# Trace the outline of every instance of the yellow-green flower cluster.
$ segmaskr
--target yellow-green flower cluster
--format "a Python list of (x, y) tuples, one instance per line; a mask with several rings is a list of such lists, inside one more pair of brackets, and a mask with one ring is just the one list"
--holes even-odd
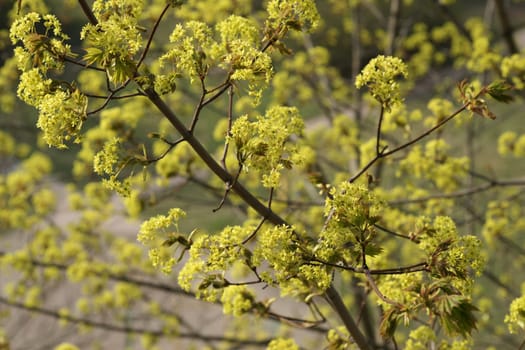
[(273, 339), (268, 345), (267, 350), (299, 350), (299, 347), (292, 338), (277, 338), (277, 339)]
[(254, 169), (261, 171), (262, 175), (262, 185), (269, 188), (278, 186), (280, 180), (281, 172), (286, 168), (291, 168), (293, 165), (301, 162), (298, 152), (298, 146), (290, 141), (290, 137), (295, 134), (297, 135), (301, 133), (304, 125), (297, 109), (292, 107), (271, 107), (264, 116), (257, 117), (256, 121), (250, 121), (247, 115), (239, 117), (233, 124), (229, 138), (233, 142), (237, 149), (237, 157), (240, 163), (244, 166), (245, 170)]
[(254, 102), (258, 104), (263, 90), (269, 82), (273, 74), (273, 69), (271, 57), (259, 48), (260, 36), (259, 30), (255, 22), (243, 17), (232, 15), (218, 23), (213, 31), (207, 24), (197, 21), (190, 21), (183, 24), (177, 24), (170, 36), (170, 42), (174, 45), (160, 59), (160, 65), (170, 72), (162, 80), (166, 82), (157, 88), (163, 91), (168, 91), (173, 82), (165, 84), (169, 81), (168, 77), (187, 76), (192, 80), (199, 79), (204, 79), (210, 69), (216, 67), (220, 68), (227, 73), (227, 79), (234, 81), (248, 81), (249, 94), (254, 97)]
[(177, 86), (176, 80), (180, 77), (180, 74), (173, 72), (166, 74), (159, 74), (155, 76), (154, 87), (155, 91), (160, 95), (164, 95), (169, 94), (175, 91)]
[[(155, 168), (158, 174), (165, 179), (179, 175), (184, 176), (189, 175), (191, 164), (196, 161), (196, 156), (190, 145), (186, 143), (182, 143), (178, 145), (164, 157), (155, 163)], [(160, 148), (156, 153), (160, 154), (162, 146), (162, 153), (167, 146), (163, 143), (157, 143), (155, 148)]]
[(83, 138), (80, 151), (77, 153), (76, 158), (73, 164), (73, 175), (77, 178), (86, 178), (93, 174), (94, 170), (93, 162), (96, 154), (102, 150), (106, 142), (113, 140), (116, 136), (115, 131), (99, 128), (91, 128), (83, 136)]
[[(67, 269), (67, 276), (70, 281), (76, 282), (81, 281), (100, 274), (107, 273), (107, 266), (100, 262), (96, 262), (90, 261), (86, 258), (78, 259), (78, 256), (76, 261), (69, 265)], [(83, 248), (79, 245), (81, 250)]]
[(130, 242), (124, 239), (120, 238), (116, 238), (112, 245), (112, 251), (115, 256), (117, 261), (125, 265), (130, 266), (133, 264), (140, 263), (142, 260), (142, 255), (143, 255), (141, 247), (134, 242)]
[(160, 246), (158, 247), (154, 247), (149, 249), (148, 256), (151, 263), (153, 267), (157, 268), (166, 274), (170, 274), (176, 262), (173, 256), (174, 253), (173, 250), (168, 247), (164, 246)]
[(114, 299), (115, 307), (120, 308), (127, 308), (135, 301), (139, 300), (142, 296), (142, 290), (136, 285), (129, 283), (119, 282), (121, 283), (116, 283), (113, 291), (114, 295)]
[(311, 247), (308, 246), (304, 237), (300, 236), (289, 227), (279, 226), (267, 228), (258, 233), (258, 244), (253, 253), (253, 263), (257, 266), (266, 261), (271, 268), (260, 275), (269, 284), (278, 284), (280, 288), (280, 292), (282, 296), (290, 295), (295, 297), (304, 298), (313, 294), (322, 293), (327, 289), (331, 282), (331, 274), (328, 268), (321, 265), (312, 265), (308, 264)]
[(439, 98), (432, 98), (427, 104), (427, 108), (432, 112), (432, 116), (425, 118), (424, 122), (426, 126), (431, 127), (436, 125), (452, 114), (454, 105), (450, 100)]
[[(181, 209), (177, 208), (173, 208), (169, 210), (168, 215), (158, 215), (151, 218), (147, 220), (142, 224), (137, 237), (138, 241), (144, 244), (147, 244), (158, 241), (159, 234), (165, 234), (165, 230), (172, 226), (177, 226), (179, 219), (185, 216), (185, 213)], [(166, 238), (165, 236), (160, 238)]]
[(434, 343), (437, 339), (435, 332), (431, 328), (427, 326), (421, 326), (410, 332), (409, 337), (405, 345), (405, 350), (420, 350), (427, 349), (429, 345)]
[(271, 57), (266, 53), (261, 51), (258, 46), (260, 39), (259, 30), (254, 22), (248, 19), (237, 16), (231, 16), (217, 24), (216, 29), (220, 36), (220, 42), (213, 50), (213, 55), (220, 58), (219, 66), (230, 73), (230, 79), (234, 81), (247, 81), (249, 85), (249, 94), (254, 97), (254, 103), (258, 104), (260, 100), (263, 89), (266, 87), (273, 75), (273, 69)]
[(29, 245), (28, 243), (27, 250), (30, 252), (31, 256), (38, 256), (41, 260), (45, 261), (62, 262), (69, 252), (66, 245), (61, 246), (60, 241), (60, 231), (54, 227), (45, 227), (34, 233), (33, 239)]
[(397, 80), (400, 77), (408, 78), (408, 68), (404, 62), (399, 58), (395, 57), (379, 55), (368, 63), (357, 77), (355, 84), (357, 88), (367, 86), (371, 94), (384, 108), (388, 109), (393, 105), (402, 102), (400, 86)]
[(118, 133), (128, 133), (130, 129), (135, 129), (138, 123), (144, 114), (145, 108), (145, 103), (140, 100), (129, 100), (128, 102), (120, 104), (118, 107), (107, 108), (100, 112), (100, 129), (112, 130)]
[(88, 69), (80, 71), (77, 77), (76, 81), (82, 91), (88, 94), (98, 95), (102, 95), (106, 93), (106, 77), (98, 71)]
[(94, 160), (94, 168), (95, 172), (101, 175), (107, 174), (112, 175), (116, 172), (115, 168), (119, 160), (119, 145), (121, 141), (119, 138), (115, 137), (111, 141), (106, 143), (101, 151), (96, 154)]
[(326, 338), (328, 344), (327, 349), (342, 350), (347, 349), (350, 345), (352, 341), (347, 329), (340, 325), (339, 327), (331, 329), (328, 332)]
[(42, 100), (51, 90), (51, 86), (53, 82), (51, 79), (45, 79), (38, 68), (34, 68), (23, 73), (20, 77), (20, 81), (17, 92), (19, 98), (26, 103), (34, 107), (38, 107)]
[(259, 30), (256, 24), (253, 20), (244, 17), (232, 15), (217, 24), (216, 30), (220, 37), (220, 44), (227, 49), (234, 49), (232, 48), (226, 48), (227, 45), (235, 46), (235, 44), (247, 44), (254, 47), (260, 42), (260, 35)]
[[(449, 21), (440, 26), (433, 28), (431, 35), (436, 44), (437, 47), (443, 46), (446, 47), (436, 54), (442, 60), (446, 57), (450, 57), (455, 60), (455, 65), (458, 67), (463, 67), (468, 59), (465, 56), (469, 54), (472, 50), (471, 42), (469, 38), (465, 37), (454, 23)], [(446, 46), (447, 41), (449, 41), (449, 47)]]
[(509, 313), (505, 317), (505, 323), (507, 324), (508, 328), (511, 333), (522, 333), (525, 329), (525, 294), (522, 290), (522, 296), (513, 300), (511, 304), (509, 309)]
[(501, 73), (503, 78), (510, 79), (513, 84), (516, 88), (521, 90), (525, 88), (525, 82), (523, 78), (523, 74), (525, 71), (525, 56), (522, 52), (521, 54), (515, 54), (506, 57), (502, 59), (501, 64)]
[[(56, 198), (52, 192), (44, 188), (40, 189), (38, 188), (45, 176), (49, 174), (52, 168), (52, 164), (49, 158), (42, 154), (35, 152), (22, 162), (18, 168), (4, 175), (0, 175), (0, 214), (0, 226), (6, 229), (19, 228), (27, 228), (34, 224), (34, 222), (50, 213), (55, 208)], [(0, 139), (13, 141), (9, 147), (11, 152), (17, 153), (20, 149), (13, 140), (0, 132)]]
[(485, 266), (486, 258), (481, 248), (481, 242), (477, 237), (470, 235), (459, 236), (455, 225), (451, 218), (442, 216), (435, 218), (432, 224), (427, 220), (422, 220), (419, 224), (426, 228), (421, 231), (425, 233), (418, 237), (420, 240), (419, 246), (426, 252), (429, 257), (429, 264), (433, 274), (443, 277), (448, 276), (452, 276), (456, 287), (462, 289), (471, 287), (472, 280), (469, 276), (472, 270), (479, 275)]
[(51, 189), (44, 188), (34, 193), (32, 198), (32, 202), (35, 212), (39, 215), (44, 216), (48, 214), (54, 210), (56, 203), (56, 199), (55, 195)]
[(407, 62), (408, 67), (411, 77), (417, 77), (422, 76), (428, 72), (434, 60), (435, 49), (430, 40), (430, 34), (428, 30), (428, 26), (424, 23), (415, 23), (413, 29), (412, 34), (407, 37), (403, 42), (403, 47), (411, 52), (410, 58)]
[(276, 102), (287, 105), (295, 104), (310, 103), (314, 95), (322, 105), (329, 108), (336, 102), (344, 104), (351, 98), (351, 89), (341, 76), (338, 70), (330, 66), (330, 52), (326, 47), (316, 46), (308, 49), (306, 52), (297, 52), (291, 57), (285, 60), (279, 70), (272, 79), (272, 92)]
[(25, 297), (24, 302), (24, 304), (28, 307), (32, 308), (40, 306), (42, 303), (42, 288), (39, 286), (35, 285), (35, 286), (28, 287)]
[(62, 343), (58, 345), (52, 350), (80, 350), (76, 345), (69, 343)]
[[(131, 131), (135, 129), (144, 112), (144, 103), (139, 100), (128, 100), (130, 101), (115, 107), (104, 109), (100, 114), (100, 121), (99, 125), (88, 130), (83, 136), (81, 150), (77, 153), (77, 157), (73, 165), (73, 174), (79, 178), (88, 177), (93, 174), (94, 168), (94, 160), (99, 152), (101, 157), (104, 147), (109, 147), (115, 150), (119, 150), (118, 154), (112, 156), (117, 157), (121, 156), (123, 152), (120, 153), (121, 145), (133, 135)], [(125, 159), (115, 159), (115, 165), (124, 165)], [(111, 172), (99, 172), (100, 176), (106, 174), (111, 175)], [(119, 138), (118, 147), (114, 149), (116, 140)], [(97, 167), (102, 165), (98, 163)]]
[(320, 152), (334, 161), (340, 164), (348, 163), (350, 159), (355, 158), (358, 147), (360, 143), (358, 138), (359, 132), (357, 125), (351, 118), (344, 114), (337, 114), (329, 127), (323, 124), (313, 127), (307, 128), (306, 135), (309, 144), (316, 146), (318, 154)]
[(472, 271), (479, 276), (485, 267), (486, 260), (486, 256), (483, 251), (481, 241), (476, 237), (472, 235), (466, 235), (461, 237), (454, 243), (446, 254), (446, 259), (451, 268), (452, 271), (459, 276), (463, 276), (466, 275)]
[(337, 263), (344, 259), (348, 262), (360, 261), (362, 245), (372, 244), (373, 239), (375, 235), (375, 229), (373, 225), (380, 219), (384, 204), (376, 195), (364, 186), (343, 182), (339, 186), (332, 188), (330, 198), (327, 199), (325, 206), (325, 214), (329, 220), (327, 227), (320, 235), (319, 242), (314, 251), (316, 256), (331, 263)]
[(58, 90), (52, 94), (47, 94), (41, 101), (37, 107), (39, 111), (39, 118), (36, 126), (43, 130), (44, 134), (43, 138), (49, 146), (53, 146), (59, 148), (66, 148), (64, 141), (68, 141), (75, 136), (75, 142), (80, 142), (79, 135), (83, 122), (86, 118), (87, 102), (87, 98), (77, 89), (70, 91), (64, 91)]
[[(21, 43), (23, 45), (15, 50), (15, 55), (18, 62), (18, 68), (22, 71), (30, 70), (32, 68), (38, 68), (44, 75), (49, 69), (59, 70), (63, 70), (63, 58), (67, 56), (72, 56), (70, 46), (63, 42), (70, 38), (62, 32), (61, 25), (55, 16), (47, 14), (42, 16), (34, 12), (32, 12), (16, 20), (11, 27), (10, 34), (10, 38), (13, 44)], [(38, 24), (42, 24), (46, 30), (44, 34), (38, 33), (36, 29)]]
[[(186, 20), (187, 21), (191, 20), (200, 21), (210, 24), (224, 19), (232, 14), (242, 16), (249, 15), (252, 10), (252, 0), (238, 0), (234, 1), (228, 0), (184, 0), (184, 6), (180, 7), (177, 12), (177, 16)], [(210, 9), (214, 9), (211, 12)]]
[(254, 305), (255, 301), (255, 295), (252, 290), (248, 289), (248, 287), (243, 285), (233, 285), (225, 287), (221, 298), (221, 302), (223, 305), (223, 310), (224, 314), (230, 314), (238, 317), (244, 314), (252, 309)]
[(6, 59), (5, 59), (3, 64), (0, 68), (0, 111), (6, 114), (11, 114), (13, 111), (15, 106), (16, 96), (13, 94), (11, 92), (18, 81), (17, 66), (16, 57), (11, 57)]
[[(382, 293), (391, 300), (395, 301), (401, 304), (408, 305), (416, 304), (419, 300), (419, 295), (417, 290), (413, 290), (415, 285), (416, 286), (421, 284), (423, 280), (423, 273), (409, 273), (411, 274), (388, 275), (378, 280), (378, 286)], [(377, 300), (378, 304), (387, 309), (394, 307), (394, 306), (375, 296), (375, 300)]]
[(240, 243), (253, 231), (253, 226), (249, 225), (247, 227), (235, 226), (227, 226), (219, 233), (212, 235), (203, 235), (195, 239), (189, 250), (189, 259), (179, 273), (178, 278), (179, 285), (186, 290), (190, 290), (193, 281), (200, 280), (197, 292), (198, 296), (207, 300), (216, 300), (221, 294), (223, 290), (227, 285), (224, 276), (234, 265), (238, 264), (251, 265), (251, 259), (248, 250)]
[(426, 143), (423, 150), (419, 145), (412, 148), (406, 158), (400, 161), (396, 176), (405, 178), (408, 182), (411, 179), (426, 179), (433, 182), (441, 190), (447, 192), (455, 191), (463, 185), (461, 181), (466, 175), (466, 170), (468, 169), (469, 161), (468, 157), (453, 157), (448, 154), (450, 147), (442, 138), (436, 140), (432, 140)]
[(429, 254), (433, 253), (439, 245), (445, 242), (450, 243), (458, 238), (458, 233), (455, 224), (451, 218), (447, 217), (437, 217), (432, 224), (428, 218), (421, 218), (417, 224), (418, 228), (415, 230), (424, 234), (424, 235), (417, 237), (421, 239), (420, 247)]
[(0, 130), (0, 156), (3, 161), (6, 162), (15, 157), (20, 158), (24, 158), (29, 154), (30, 150), (29, 145), (23, 143), (19, 144), (16, 143), (15, 138), (8, 133)]
[(467, 21), (466, 26), (470, 32), (472, 39), (472, 46), (473, 50), (469, 52), (469, 58), (467, 62), (467, 68), (474, 72), (479, 72), (479, 73), (491, 70), (498, 66), (502, 58), (499, 54), (493, 51), (493, 45), (490, 41), (490, 37), (481, 18), (474, 18)]
[[(63, 43), (69, 38), (61, 31), (61, 26), (57, 18), (51, 15), (40, 15), (36, 13), (30, 13), (15, 21), (11, 28), (10, 37), (13, 44), (21, 43), (23, 45), (15, 48), (15, 56), (18, 62), (18, 67), (22, 72), (17, 92), (19, 97), (26, 103), (35, 107), (39, 112), (39, 119), (37, 124), (44, 132), (44, 139), (48, 145), (61, 148), (66, 148), (64, 142), (77, 135), (86, 116), (87, 98), (74, 86), (65, 82), (59, 82), (49, 79), (45, 76), (49, 70), (60, 71), (63, 67), (63, 63), (66, 56), (73, 56), (69, 46)], [(45, 33), (39, 34), (36, 28), (40, 23), (45, 29)]]
[(286, 29), (291, 29), (301, 31), (310, 31), (316, 29), (319, 25), (320, 21), (320, 17), (315, 4), (314, 0), (270, 0), (267, 6), (268, 17), (267, 22), (267, 27)]
[(59, 86), (50, 79), (46, 79), (39, 69), (35, 68), (23, 73), (20, 78), (20, 82), (18, 88), (18, 96), (25, 102), (35, 107), (39, 112), (39, 117), (37, 125), (44, 133), (43, 137), (47, 144), (59, 148), (66, 148), (64, 142), (69, 140), (73, 137), (77, 137), (81, 127), (86, 117), (87, 99), (79, 90), (71, 86)]
[(169, 274), (176, 261), (173, 256), (175, 250), (170, 246), (176, 242), (176, 241), (170, 244), (169, 240), (178, 234), (178, 220), (185, 216), (185, 214), (180, 208), (171, 208), (167, 215), (157, 215), (145, 221), (142, 225), (137, 236), (137, 240), (150, 248), (149, 253), (150, 261), (154, 267), (161, 269), (162, 272)]
[(516, 157), (525, 157), (525, 134), (519, 135), (513, 131), (506, 131), (499, 136), (498, 143), (498, 153), (504, 156), (509, 155)]
[(122, 180), (119, 177), (120, 173), (129, 162), (131, 158), (124, 156), (121, 145), (122, 141), (119, 137), (114, 137), (106, 142), (101, 150), (95, 154), (93, 161), (93, 167), (95, 172), (101, 176), (108, 175), (108, 178), (103, 178), (102, 182), (107, 188), (115, 191), (124, 197), (129, 197), (131, 193), (132, 178), (128, 177)]
[(211, 48), (213, 35), (212, 31), (205, 23), (196, 21), (190, 21), (183, 24), (177, 24), (174, 29), (169, 38), (170, 42), (174, 44), (174, 47), (168, 50), (160, 59), (160, 64), (176, 73), (190, 77), (192, 81), (196, 78), (203, 78), (206, 74), (211, 64), (209, 56)]
[(485, 223), (483, 227), (482, 234), (484, 238), (489, 245), (493, 245), (497, 238), (501, 236), (510, 238), (518, 237), (525, 227), (525, 211), (522, 205), (518, 201), (504, 200), (496, 200), (488, 203), (485, 215)]
[(122, 83), (133, 76), (135, 72), (135, 64), (133, 60), (142, 45), (142, 41), (141, 32), (138, 23), (144, 2), (140, 0), (116, 0), (106, 1), (96, 0), (93, 5), (93, 11), (98, 21), (97, 25), (87, 24), (82, 30), (80, 39), (87, 40), (88, 45), (84, 59), (90, 64), (97, 64), (105, 68), (109, 78), (113, 82), (117, 84)]

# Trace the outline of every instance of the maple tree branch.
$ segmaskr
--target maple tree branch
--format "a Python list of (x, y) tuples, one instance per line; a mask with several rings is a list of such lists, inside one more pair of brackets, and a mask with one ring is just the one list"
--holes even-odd
[(79, 0), (79, 3), (84, 13), (89, 21), (92, 25), (97, 25), (98, 23), (98, 21), (95, 16), (90, 7), (85, 0)]
[(155, 34), (162, 19), (171, 5), (169, 4), (170, 3), (166, 4), (161, 13), (154, 24), (150, 35), (148, 39), (144, 50), (141, 55), (137, 64), (136, 67), (137, 70), (143, 62), (149, 50)]
[(496, 10), (502, 30), (502, 34), (505, 42), (508, 48), (510, 54), (514, 54), (519, 52), (519, 50), (513, 35), (513, 30), (511, 26), (508, 14), (505, 8), (505, 3), (501, 0), (493, 0), (496, 6)]
[[(62, 320), (76, 324), (88, 326), (95, 328), (102, 329), (106, 331), (129, 334), (145, 334), (157, 337), (167, 336), (165, 329), (154, 330), (150, 329), (117, 325), (112, 323), (62, 314), (56, 311), (46, 308), (29, 306), (19, 302), (8, 300), (0, 295), (0, 304), (54, 318), (58, 320)], [(231, 337), (212, 335), (205, 335), (195, 332), (178, 332), (174, 334), (177, 338), (192, 339), (205, 341), (222, 342), (227, 342), (231, 344), (236, 344), (240, 346), (258, 346), (262, 347), (267, 345), (273, 339), (254, 340), (248, 339), (242, 340), (237, 337)]]
[(404, 199), (389, 201), (389, 205), (395, 205), (410, 204), (427, 202), (427, 201), (435, 199), (451, 199), (463, 197), (468, 196), (475, 194), (484, 192), (494, 188), (501, 187), (518, 187), (525, 186), (525, 179), (510, 179), (508, 180), (492, 180), (486, 184), (458, 191), (449, 193), (443, 193), (435, 194), (417, 198), (408, 199)]
[[(273, 224), (277, 225), (290, 226), (285, 220), (271, 210), (250, 192), (238, 181), (228, 172), (215, 160), (198, 139), (190, 132), (169, 107), (152, 88), (147, 88), (145, 92), (149, 99), (170, 122), (185, 140), (189, 143), (192, 148), (211, 171), (225, 183), (230, 183), (233, 191), (238, 195), (251, 207), (263, 217)], [(227, 87), (223, 90), (226, 91)]]
[(326, 290), (325, 295), (326, 299), (336, 312), (343, 322), (357, 346), (362, 350), (369, 350), (371, 349), (366, 339), (361, 331), (358, 327), (356, 323), (347, 310), (346, 307), (339, 294), (333, 285), (329, 285), (331, 286)]
[(389, 156), (411, 146), (440, 128), (462, 112), (466, 110), (468, 104), (466, 104), (454, 112), (449, 116), (441, 121), (433, 127), (424, 132), (417, 137), (389, 151), (383, 150), (373, 158), (356, 174), (347, 181), (353, 183), (369, 169), (374, 164), (381, 159)]

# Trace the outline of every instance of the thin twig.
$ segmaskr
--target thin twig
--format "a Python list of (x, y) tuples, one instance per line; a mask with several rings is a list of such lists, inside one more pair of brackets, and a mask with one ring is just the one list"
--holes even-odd
[(427, 271), (429, 270), (427, 262), (423, 262), (411, 265), (397, 268), (369, 270), (369, 273), (373, 275), (384, 275), (403, 274), (420, 272)]
[(381, 106), (378, 123), (377, 125), (376, 136), (376, 156), (380, 156), (381, 152), (380, 148), (381, 136), (381, 132), (382, 124), (384, 116), (385, 108), (382, 106)]
[(252, 233), (242, 241), (242, 243), (243, 245), (250, 241), (255, 236), (266, 220), (264, 217), (259, 223)]
[[(333, 121), (335, 114), (335, 107), (337, 104), (334, 100), (334, 95), (328, 78), (326, 72), (322, 73), (318, 70), (314, 69), (312, 74), (315, 81), (313, 81), (305, 76), (305, 79), (316, 93), (314, 93), (314, 98), (316, 99), (319, 106), (324, 112), (329, 120)], [(314, 61), (315, 57), (311, 54), (314, 47), (311, 36), (305, 33), (303, 36), (303, 41), (306, 51), (313, 64), (317, 63)]]
[(178, 139), (177, 141), (171, 142), (162, 137), (160, 139), (169, 145), (169, 147), (162, 153), (157, 157), (149, 159), (146, 160), (146, 163), (149, 164), (156, 162), (162, 159), (176, 146), (180, 143), (181, 143), (185, 140), (182, 138)]
[(397, 307), (401, 307), (403, 305), (387, 297), (381, 292), (373, 279), (369, 270), (365, 267), (364, 269), (364, 273), (370, 286), (372, 289), (381, 300), (389, 304)]
[(291, 208), (292, 210), (295, 206), (295, 208), (310, 207), (320, 207), (325, 205), (326, 204), (320, 201), (304, 201), (289, 199), (283, 199), (275, 198), (274, 197), (273, 202), (281, 203), (284, 204), (287, 208)]
[(522, 245), (517, 244), (517, 243), (501, 234), (497, 234), (495, 237), (500, 241), (517, 252), (518, 253), (523, 256), (525, 256), (525, 249), (520, 246)]
[(223, 167), (227, 172), (228, 170), (228, 166), (227, 168), (226, 160), (229, 149), (229, 139), (228, 139), (231, 135), (231, 130), (233, 122), (233, 103), (234, 93), (233, 86), (230, 86), (230, 88), (228, 92), (229, 96), (228, 101), (228, 125), (227, 129), (226, 138), (227, 138), (224, 145), (223, 154), (221, 158), (221, 163)]
[(484, 277), (485, 277), (490, 281), (505, 290), (512, 298), (516, 298), (520, 296), (519, 294), (508, 285), (504, 283), (501, 279), (490, 271), (486, 269), (482, 273)]
[(374, 227), (378, 228), (380, 230), (392, 235), (405, 239), (409, 240), (415, 243), (419, 243), (419, 239), (415, 238), (417, 237), (402, 234), (398, 233), (387, 228), (383, 226), (378, 224), (374, 224)]
[(354, 320), (348, 312), (345, 305), (335, 287), (332, 285), (325, 291), (325, 297), (328, 302), (336, 312), (343, 322), (357, 346), (362, 350), (369, 350), (370, 348), (367, 340), (359, 328)]
[[(175, 294), (180, 294), (194, 297), (195, 295), (193, 293), (187, 292), (178, 287), (176, 287), (170, 284), (155, 282), (144, 280), (134, 277), (112, 273), (108, 271), (100, 272), (93, 271), (92, 274), (96, 276), (109, 278), (111, 280), (129, 283), (139, 286), (148, 288), (167, 292)], [(55, 268), (62, 271), (66, 271), (68, 269), (68, 265), (56, 263), (48, 262), (41, 261), (36, 259), (27, 260), (33, 265), (44, 268)], [(3, 256), (9, 253), (4, 251), (0, 251), (0, 256)]]
[[(362, 43), (360, 34), (362, 30), (362, 3), (358, 1), (351, 13), (352, 22), (354, 25), (354, 29), (351, 38), (351, 81), (355, 81), (356, 76), (360, 73), (363, 53)], [(352, 97), (352, 101), (354, 113), (354, 120), (356, 124), (356, 138), (360, 140), (360, 136), (363, 122), (363, 90), (359, 89), (353, 89)], [(350, 164), (350, 171), (354, 172), (358, 170), (361, 163), (361, 150), (359, 146), (355, 144), (354, 149), (356, 155), (354, 160)]]
[[(101, 106), (92, 111), (85, 113), (88, 115), (96, 114), (102, 110), (108, 105), (111, 100), (116, 99), (115, 96), (117, 93), (121, 91), (127, 87), (131, 81), (132, 80), (128, 78), (122, 85), (115, 89), (112, 89), (109, 77), (106, 72), (106, 87), (109, 92), (110, 90), (110, 94), (106, 97), (106, 99)], [(141, 97), (146, 95), (142, 92), (140, 92)]]
[[(368, 272), (372, 275), (385, 275), (404, 274), (428, 271), (428, 264), (425, 262), (421, 262), (416, 264), (396, 268), (382, 269), (369, 269)], [(364, 268), (355, 267), (347, 265), (343, 265), (335, 263), (331, 263), (323, 260), (316, 257), (312, 257), (310, 264), (315, 265), (321, 264), (324, 265), (340, 269), (364, 274), (365, 272)], [(314, 264), (315, 261), (319, 264)]]
[(106, 98), (102, 105), (95, 109), (86, 113), (86, 115), (92, 115), (97, 113), (101, 111), (106, 108), (109, 103), (112, 99), (112, 98), (115, 93), (116, 92), (111, 92)]
[(79, 3), (84, 13), (92, 25), (97, 25), (98, 23), (98, 21), (93, 13), (91, 9), (85, 0), (79, 0)]
[(397, 340), (396, 342), (395, 336), (392, 336), (391, 340), (394, 346), (394, 350), (398, 350), (399, 349), (398, 347)]
[(386, 157), (391, 155), (411, 146), (440, 128), (462, 112), (469, 106), (465, 104), (449, 116), (440, 122), (417, 137), (412, 140), (407, 142), (392, 150), (388, 151), (383, 151), (378, 154), (371, 160), (356, 174), (347, 181), (353, 183), (362, 175), (373, 165), (379, 160)]
[(385, 52), (386, 55), (391, 56), (394, 54), (395, 48), (395, 43), (396, 39), (399, 29), (399, 25), (400, 17), (402, 2), (401, 0), (391, 0), (390, 3), (390, 9), (387, 27), (387, 36), (388, 34), (387, 42), (387, 46)]
[[(145, 96), (144, 93), (140, 92), (138, 92), (126, 95), (114, 96), (110, 98), (114, 100), (124, 99), (141, 96)], [(111, 96), (96, 95), (87, 93), (84, 93), (85, 96), (90, 98), (99, 99), (107, 99)]]
[(243, 169), (242, 164), (240, 164), (237, 172), (234, 178), (232, 183), (226, 182), (226, 188), (223, 196), (219, 204), (216, 208), (213, 209), (213, 212), (216, 212), (221, 209), (225, 202), (229, 193), (233, 187), (237, 182)]
[[(12, 301), (0, 296), (0, 303), (9, 306), (54, 318), (60, 320), (101, 329), (113, 332), (129, 334), (145, 334), (157, 337), (169, 336), (164, 329), (156, 330), (150, 329), (116, 325), (111, 323), (84, 318), (75, 317), (42, 307), (38, 307), (28, 306), (22, 303)], [(227, 342), (233, 344), (257, 346), (266, 346), (272, 339), (254, 340), (242, 340), (237, 337), (228, 337), (212, 335), (205, 335), (194, 332), (180, 332), (172, 335), (178, 338), (195, 339), (205, 341)]]
[(525, 349), (525, 338), (522, 343), (520, 345), (518, 349), (518, 350), (522, 350)]
[(445, 16), (447, 18), (457, 27), (461, 34), (465, 36), (466, 38), (470, 38), (470, 34), (468, 30), (466, 28), (461, 22), (453, 13), (449, 8), (449, 6), (445, 4), (438, 0), (433, 0), (433, 2), (442, 12)]
[(107, 71), (103, 68), (92, 66), (82, 62), (69, 58), (67, 56), (61, 58), (66, 62), (72, 63), (72, 64), (80, 66), (85, 69), (89, 69), (98, 71), (103, 72)]
[[(202, 107), (201, 108), (207, 105), (212, 102), (219, 97), (226, 91), (229, 89), (232, 84), (231, 83), (227, 83), (220, 87), (219, 91), (209, 98), (201, 103)], [(207, 93), (210, 93), (210, 91), (207, 91)]]
[(435, 194), (417, 198), (389, 201), (389, 205), (399, 205), (406, 204), (423, 203), (435, 199), (453, 199), (468, 196), (479, 193), (485, 192), (491, 189), (499, 187), (518, 187), (525, 186), (525, 179), (513, 179), (511, 180), (491, 180), (490, 183), (454, 192), (448, 193), (443, 193)]
[(149, 50), (154, 36), (163, 17), (171, 5), (168, 3), (164, 8), (155, 23), (152, 29), (152, 31), (148, 39), (147, 43), (143, 52), (142, 53), (136, 66), (136, 70), (139, 70), (138, 69), (143, 62)]
[(502, 30), (502, 34), (510, 54), (514, 54), (519, 52), (519, 50), (513, 35), (513, 30), (509, 18), (507, 11), (506, 11), (504, 2), (501, 0), (494, 0), (496, 6), (496, 10)]
[(383, 301), (389, 304), (397, 307), (401, 307), (401, 304), (385, 296), (379, 289), (377, 285), (372, 277), (366, 261), (366, 244), (362, 242), (361, 243), (362, 268), (369, 285), (379, 298)]
[(190, 124), (189, 130), (192, 134), (193, 133), (197, 124), (200, 114), (201, 111), (204, 106), (203, 104), (206, 94), (206, 88), (204, 80), (204, 77), (200, 77), (201, 89), (201, 93), (200, 97), (193, 114), (192, 120)]
[[(97, 276), (108, 278), (112, 280), (128, 283), (147, 288), (174, 294), (196, 298), (195, 294), (191, 292), (188, 292), (180, 288), (175, 286), (171, 283), (166, 283), (147, 281), (134, 277), (123, 275), (119, 275), (108, 272), (94, 272), (91, 273)], [(279, 321), (283, 319), (289, 319), (287, 320), (308, 323), (319, 323), (315, 321), (300, 319), (268, 311), (264, 316), (267, 316), (270, 320)], [(56, 268), (63, 271), (67, 270), (68, 266), (63, 264), (44, 262), (34, 259), (30, 260), (32, 265), (45, 268)], [(309, 329), (322, 332), (327, 330), (319, 327), (311, 328)], [(260, 277), (258, 282), (238, 283), (236, 284), (251, 284), (260, 283)], [(8, 253), (0, 250), (0, 257)], [(256, 314), (256, 309), (252, 311)], [(229, 282), (231, 284), (235, 284), (237, 283)], [(217, 302), (214, 304), (221, 304)]]
[(285, 316), (281, 315), (271, 312), (267, 312), (267, 315), (272, 316), (274, 319), (292, 326), (302, 328), (307, 328), (316, 330), (318, 329), (325, 332), (329, 330), (327, 329), (316, 327), (326, 322), (324, 317), (320, 320), (309, 320), (297, 318), (289, 316)]

